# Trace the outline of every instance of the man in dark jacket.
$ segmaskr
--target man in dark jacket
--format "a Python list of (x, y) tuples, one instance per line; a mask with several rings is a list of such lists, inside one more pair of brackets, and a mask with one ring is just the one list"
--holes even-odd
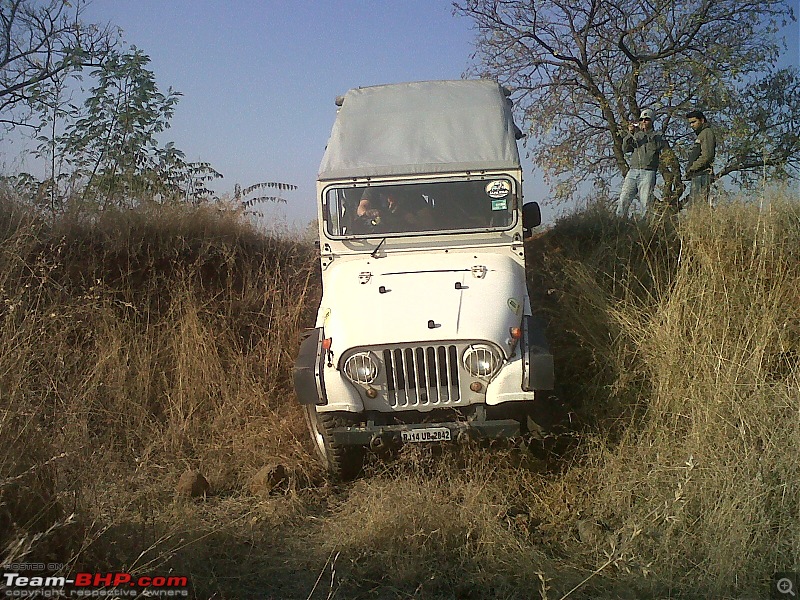
[[(661, 134), (655, 132), (653, 125), (654, 112), (650, 109), (643, 109), (640, 114), (639, 124), (632, 123), (628, 124), (628, 132), (622, 140), (622, 148), (624, 152), (631, 153), (630, 168), (624, 179), (618, 203), (617, 213), (621, 216), (627, 216), (630, 212), (642, 214), (650, 207), (653, 190), (655, 186), (659, 163), (660, 153), (669, 147)], [(638, 198), (638, 204), (632, 204)]]
[(685, 176), (691, 183), (689, 195), (687, 203), (694, 203), (698, 201), (708, 202), (711, 184), (713, 180), (713, 171), (712, 167), (716, 150), (716, 140), (714, 132), (709, 126), (703, 113), (697, 109), (687, 113), (686, 117), (690, 126), (696, 135), (695, 141), (689, 153)]

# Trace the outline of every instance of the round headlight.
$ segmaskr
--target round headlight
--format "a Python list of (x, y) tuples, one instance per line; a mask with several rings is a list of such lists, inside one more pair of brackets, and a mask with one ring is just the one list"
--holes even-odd
[(368, 352), (360, 352), (352, 355), (345, 361), (344, 368), (344, 373), (349, 379), (355, 383), (366, 384), (372, 383), (377, 377), (379, 370), (378, 362), (372, 354)]
[(499, 370), (502, 360), (498, 352), (490, 346), (481, 344), (476, 344), (468, 347), (465, 351), (462, 359), (465, 369), (474, 377), (490, 378)]

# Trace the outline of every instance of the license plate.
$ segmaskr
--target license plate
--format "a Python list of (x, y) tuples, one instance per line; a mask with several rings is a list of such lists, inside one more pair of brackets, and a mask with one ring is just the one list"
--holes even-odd
[(419, 443), (430, 442), (451, 441), (451, 431), (447, 428), (422, 428), (408, 431), (402, 431), (402, 441), (405, 443)]

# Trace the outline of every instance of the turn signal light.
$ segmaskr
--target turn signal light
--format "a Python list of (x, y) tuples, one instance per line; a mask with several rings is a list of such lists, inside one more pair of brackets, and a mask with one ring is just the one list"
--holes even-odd
[(326, 350), (330, 350), (332, 343), (332, 338), (324, 338), (322, 341), (322, 348)]
[(482, 383), (478, 381), (475, 381), (470, 384), (470, 388), (473, 392), (477, 392), (476, 393), (481, 391), (483, 387)]
[(513, 339), (517, 340), (521, 339), (522, 335), (522, 329), (519, 327), (513, 327), (511, 328), (510, 329), (510, 334)]

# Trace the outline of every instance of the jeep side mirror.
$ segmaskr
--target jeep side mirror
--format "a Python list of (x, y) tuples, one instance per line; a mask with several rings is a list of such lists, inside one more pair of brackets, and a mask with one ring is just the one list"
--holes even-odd
[(537, 202), (531, 202), (523, 205), (522, 210), (522, 221), (523, 229), (529, 230), (540, 225), (541, 223), (541, 213), (540, 208)]

